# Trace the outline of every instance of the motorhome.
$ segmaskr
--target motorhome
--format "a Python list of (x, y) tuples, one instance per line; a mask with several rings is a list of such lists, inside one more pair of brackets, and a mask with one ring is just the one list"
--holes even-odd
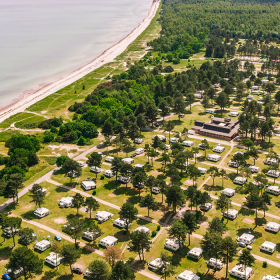
[[(165, 248), (170, 250), (175, 251), (179, 250), (180, 246), (179, 247), (180, 242), (179, 244), (180, 241), (178, 239), (174, 238), (175, 239), (169, 238), (168, 237), (165, 241), (164, 246)], [(182, 248), (183, 244), (181, 241), (181, 246)]]
[(221, 193), (229, 197), (231, 197), (235, 196), (236, 193), (234, 189), (228, 188), (226, 188), (222, 190)]
[(123, 183), (121, 184), (126, 184), (131, 182), (131, 177), (129, 176), (124, 176), (120, 175), (118, 178), (118, 182)]
[(160, 141), (166, 141), (166, 137), (163, 135), (154, 135), (152, 138), (153, 141), (156, 136), (158, 137)]
[(59, 206), (62, 208), (67, 208), (72, 206), (72, 203), (73, 197), (62, 197), (59, 202)]
[(278, 159), (274, 158), (267, 158), (263, 161), (265, 165), (266, 164), (269, 165), (273, 164), (277, 164), (278, 163)]
[(228, 218), (233, 220), (234, 219), (238, 217), (238, 211), (234, 209), (228, 209), (224, 214), (223, 212), (223, 216), (227, 218), (228, 216)]
[(161, 188), (157, 186), (156, 186), (152, 188), (151, 192), (155, 194), (159, 194), (161, 192)]
[(41, 207), (43, 208), (37, 208), (33, 213), (40, 218), (42, 218), (50, 214), (50, 213), (49, 209), (45, 208)]
[(214, 154), (208, 154), (207, 160), (216, 162), (220, 160), (221, 158), (221, 156)]
[(265, 251), (265, 252), (273, 254), (276, 249), (277, 245), (275, 243), (268, 241), (266, 241), (259, 247), (261, 251)]
[(266, 192), (273, 194), (277, 196), (280, 194), (280, 188), (277, 186), (269, 186), (266, 188)]
[(186, 140), (182, 142), (182, 145), (185, 146), (190, 147), (194, 145), (194, 143), (195, 142)]
[(81, 186), (82, 186), (84, 190), (88, 191), (89, 190), (96, 189), (96, 183), (94, 181), (88, 180), (84, 180), (86, 181), (82, 181)]
[(148, 262), (148, 267), (153, 270), (156, 270), (161, 268), (164, 264), (165, 263), (163, 263), (161, 258), (158, 258), (154, 260), (149, 263)]
[(211, 267), (214, 267), (218, 269), (222, 269), (224, 265), (221, 260), (214, 258), (210, 258), (207, 262), (206, 260), (207, 265)]
[(230, 112), (228, 115), (232, 117), (237, 117), (239, 114), (239, 112)]
[[(127, 225), (126, 221), (120, 218), (117, 219), (113, 221), (113, 225), (117, 226), (121, 228), (126, 228), (127, 226)], [(128, 226), (129, 228), (131, 225), (131, 223), (129, 223)]]
[(249, 167), (252, 173), (258, 173), (259, 171), (259, 167), (251, 165)]
[(206, 113), (214, 114), (215, 113), (215, 109), (206, 109), (205, 112)]
[(147, 234), (150, 234), (150, 229), (144, 226), (140, 226), (133, 231), (143, 231)]
[(202, 257), (203, 251), (202, 249), (198, 247), (195, 247), (191, 249), (187, 254), (188, 257), (191, 258), (198, 260)]
[(132, 158), (126, 158), (122, 159), (122, 162), (126, 164), (130, 164), (134, 163), (134, 159)]
[(113, 177), (114, 175), (115, 177), (115, 172), (112, 170), (106, 170), (103, 172), (104, 176), (105, 176), (109, 178)]
[(178, 274), (180, 275), (176, 277), (177, 279), (178, 280), (200, 280), (200, 277), (198, 276), (193, 272), (189, 270), (186, 270), (180, 274)]
[(205, 212), (206, 211), (210, 210), (212, 207), (212, 203), (208, 202), (209, 203), (206, 203), (200, 206), (200, 209)]
[(95, 173), (99, 173), (103, 170), (101, 168), (96, 166), (92, 166), (90, 169), (90, 171)]
[(114, 157), (112, 156), (106, 156), (105, 159), (106, 162), (110, 162), (111, 163), (114, 159)]
[(279, 224), (275, 222), (270, 222), (265, 226), (265, 230), (274, 232), (276, 233), (280, 231), (280, 224)]
[(243, 177), (237, 176), (239, 177), (236, 177), (233, 181), (233, 183), (241, 185), (245, 184), (247, 181), (247, 179)]
[(243, 264), (237, 264), (233, 269), (229, 271), (232, 276), (246, 280), (247, 280), (251, 277), (253, 273), (253, 269), (250, 267), (246, 266), (246, 270), (245, 271), (245, 266), (241, 265)]
[(198, 167), (197, 169), (199, 170), (202, 175), (207, 173), (207, 169), (206, 168)]
[(171, 144), (178, 143), (180, 139), (175, 137), (170, 138), (170, 141), (169, 141)]
[(145, 165), (141, 164), (136, 164), (132, 167), (135, 168), (143, 168), (144, 170)]
[(237, 241), (239, 242), (246, 243), (244, 244), (248, 245), (252, 244), (255, 240), (255, 239), (254, 235), (248, 233), (243, 233), (239, 238), (238, 236)]
[(118, 239), (113, 236), (108, 236), (104, 238), (99, 241), (99, 245), (100, 245), (104, 247), (108, 247), (116, 245), (118, 243)]
[(77, 163), (78, 163), (80, 167), (84, 167), (85, 166), (85, 162), (81, 161), (77, 161)]
[(83, 233), (83, 238), (90, 241), (93, 241), (100, 236), (100, 233), (97, 231), (87, 231)]
[(144, 148), (139, 148), (135, 150), (135, 154), (138, 155), (145, 153), (144, 152)]
[(229, 166), (232, 167), (236, 168), (239, 167), (238, 163), (235, 161), (230, 160), (228, 163)]
[(115, 215), (111, 213), (106, 211), (97, 211), (97, 212), (95, 216), (95, 217), (98, 221), (99, 222), (101, 223), (106, 221), (110, 219), (110, 218), (114, 216)]
[(63, 257), (59, 254), (54, 252), (50, 252), (49, 257), (48, 255), (45, 259), (45, 262), (55, 267), (59, 266), (63, 261), (64, 257)]
[(141, 144), (145, 141), (141, 138), (136, 138), (134, 141), (134, 143), (139, 144)]
[(280, 171), (276, 170), (267, 170), (269, 171), (265, 173), (266, 175), (274, 178), (278, 178), (280, 175)]
[(225, 151), (225, 148), (219, 144), (217, 146), (213, 148), (213, 152), (221, 153)]
[(42, 241), (35, 243), (34, 248), (34, 249), (38, 250), (42, 252), (46, 250), (51, 247), (51, 242), (48, 240), (42, 240)]

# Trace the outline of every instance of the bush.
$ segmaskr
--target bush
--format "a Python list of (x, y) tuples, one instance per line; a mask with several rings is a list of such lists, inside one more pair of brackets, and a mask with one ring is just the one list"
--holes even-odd
[(153, 230), (151, 236), (154, 237), (158, 234), (157, 233), (154, 229), (154, 232)]
[(266, 261), (264, 261), (262, 266), (263, 268), (267, 268), (268, 265)]
[(92, 195), (96, 196), (94, 195), (96, 195), (96, 190), (93, 190)]
[(157, 225), (157, 230), (158, 232), (161, 228), (161, 226), (159, 225)]
[(103, 180), (104, 180), (105, 176), (104, 178), (104, 175), (101, 175), (100, 179)]

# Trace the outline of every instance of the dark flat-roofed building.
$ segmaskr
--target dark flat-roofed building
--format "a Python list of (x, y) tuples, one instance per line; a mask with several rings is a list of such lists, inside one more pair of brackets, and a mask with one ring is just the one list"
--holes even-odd
[(229, 118), (222, 118), (212, 117), (210, 122), (199, 121), (195, 121), (195, 125), (192, 128), (195, 132), (201, 135), (227, 140), (231, 140), (237, 136), (238, 135), (239, 125), (238, 120), (233, 121)]

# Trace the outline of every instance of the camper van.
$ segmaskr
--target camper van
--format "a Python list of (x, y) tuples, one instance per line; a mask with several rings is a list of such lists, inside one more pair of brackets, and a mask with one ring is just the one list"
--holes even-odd
[(139, 144), (141, 144), (145, 141), (141, 138), (136, 138), (134, 141), (134, 143)]
[(269, 170), (266, 174), (265, 172), (266, 175), (274, 178), (278, 178), (280, 176), (280, 172), (277, 170)]
[(191, 249), (187, 254), (188, 257), (191, 258), (198, 260), (202, 257), (203, 250), (201, 248), (195, 247)]
[(207, 158), (207, 160), (216, 162), (220, 160), (221, 158), (221, 156), (214, 154), (209, 154)]
[(185, 146), (190, 147), (194, 145), (194, 142), (192, 141), (188, 141), (186, 140), (182, 142), (182, 145)]
[(236, 193), (234, 189), (228, 188), (226, 188), (222, 190), (221, 193), (229, 197), (231, 197), (235, 196)]
[(49, 257), (48, 255), (45, 259), (45, 262), (55, 267), (59, 266), (62, 262), (64, 258), (59, 254), (54, 252), (50, 252)]
[(88, 191), (89, 190), (96, 189), (96, 183), (94, 181), (86, 180), (84, 181), (82, 181), (81, 186), (82, 186), (84, 190)]
[(255, 240), (255, 239), (254, 235), (248, 233), (244, 233), (239, 237), (237, 238), (237, 242), (241, 242), (247, 245), (248, 245), (252, 244)]
[(141, 164), (136, 164), (132, 167), (135, 168), (143, 168), (144, 170), (145, 165)]
[(51, 247), (51, 242), (48, 240), (42, 240), (42, 241), (35, 243), (34, 248), (34, 249), (38, 250), (42, 252), (46, 250)]
[[(165, 241), (164, 246), (165, 248), (173, 251), (177, 251), (179, 248), (179, 240), (175, 238), (173, 239), (169, 238), (171, 239), (167, 238)], [(181, 241), (181, 246), (183, 246), (183, 244)]]
[(209, 203), (206, 203), (200, 206), (200, 209), (205, 212), (206, 211), (210, 210), (212, 207), (212, 203), (208, 202)]
[[(116, 219), (114, 222), (113, 220), (113, 225), (114, 225), (121, 228), (126, 228), (127, 226), (127, 225), (126, 221), (120, 218)], [(129, 228), (131, 225), (131, 223), (129, 223), (128, 226)]]
[(280, 188), (277, 186), (269, 186), (266, 188), (266, 192), (273, 194), (277, 196), (280, 194)]
[(72, 206), (72, 203), (73, 197), (63, 197), (59, 202), (59, 206), (62, 208), (67, 208)]
[(258, 173), (259, 171), (259, 167), (258, 167), (251, 165), (249, 167), (252, 173)]
[(98, 221), (100, 223), (104, 222), (108, 220), (115, 215), (106, 211), (97, 211), (97, 212), (95, 216), (95, 217)]
[(186, 270), (180, 274), (178, 274), (180, 275), (176, 277), (177, 279), (178, 280), (200, 280), (200, 277), (198, 276), (193, 272), (189, 270)]
[(94, 241), (98, 236), (99, 238), (100, 233), (96, 231), (87, 231), (83, 233), (83, 238), (90, 241)]
[(33, 213), (40, 218), (42, 218), (50, 214), (50, 213), (49, 209), (45, 208), (37, 208)]
[(118, 178), (118, 182), (123, 183), (121, 184), (126, 184), (131, 182), (131, 177), (129, 176), (124, 176), (120, 175)]
[(118, 243), (118, 239), (113, 236), (108, 236), (104, 238), (99, 241), (99, 245), (100, 245), (104, 247), (108, 247), (116, 245)]
[(205, 112), (206, 113), (214, 114), (215, 113), (215, 109), (206, 109)]
[(207, 169), (206, 168), (198, 167), (197, 169), (199, 170), (202, 175), (207, 173)]
[[(247, 266), (245, 272), (245, 266), (241, 265), (243, 264), (240, 264), (236, 265), (233, 269), (229, 271), (232, 276), (246, 280), (247, 280), (251, 277), (253, 273), (253, 269), (252, 268)], [(245, 277), (246, 274), (246, 279)]]
[(163, 135), (154, 135), (152, 138), (153, 141), (156, 136), (158, 137), (160, 141), (166, 141), (166, 137)]
[(210, 258), (207, 262), (206, 260), (207, 265), (211, 267), (214, 267), (218, 269), (222, 269), (224, 265), (221, 260), (214, 258)]
[(228, 115), (232, 117), (237, 117), (239, 114), (239, 112), (230, 112)]
[(99, 167), (93, 166), (90, 168), (90, 171), (95, 173), (99, 173), (103, 170)]
[(274, 232), (276, 233), (280, 231), (280, 224), (279, 224), (275, 222), (270, 222), (265, 226), (265, 230)]
[(145, 153), (144, 152), (144, 148), (139, 148), (135, 150), (135, 154), (138, 155)]
[(175, 137), (170, 138), (170, 141), (169, 141), (171, 144), (178, 143), (180, 139)]
[(217, 146), (213, 148), (213, 152), (222, 153), (224, 150), (225, 152), (225, 148), (222, 146), (221, 145), (221, 144), (218, 144)]
[(266, 241), (259, 247), (261, 251), (265, 251), (265, 252), (273, 254), (276, 249), (277, 245), (275, 243), (268, 241)]
[(114, 159), (114, 157), (112, 156), (108, 156), (104, 158), (106, 159), (105, 160), (106, 162), (110, 162), (111, 163)]
[(130, 164), (134, 163), (134, 159), (132, 158), (126, 158), (122, 159), (122, 162), (126, 164)]
[(237, 176), (239, 177), (236, 177), (233, 181), (233, 183), (241, 185), (245, 184), (247, 181), (247, 179), (243, 177)]
[(111, 177), (115, 176), (115, 171), (111, 170), (106, 170), (103, 172), (104, 176), (105, 176), (109, 178), (113, 178)]
[(238, 211), (234, 209), (229, 209), (224, 213), (223, 214), (223, 215), (226, 219), (228, 216), (228, 218), (233, 220), (237, 218), (238, 216)]
[(147, 234), (149, 235), (151, 233), (149, 228), (148, 228), (144, 226), (140, 226), (133, 231), (143, 231)]
[(151, 192), (155, 194), (159, 194), (161, 192), (161, 188), (157, 186), (156, 186), (152, 188)]

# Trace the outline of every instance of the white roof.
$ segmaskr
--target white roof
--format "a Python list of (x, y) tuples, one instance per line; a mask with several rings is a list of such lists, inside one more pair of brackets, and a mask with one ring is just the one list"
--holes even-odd
[(134, 151), (136, 152), (140, 152), (144, 151), (144, 148), (138, 148)]
[(244, 152), (240, 151), (238, 151), (233, 154), (234, 155), (239, 154), (239, 153), (243, 155), (244, 155)]
[(201, 278), (199, 277), (193, 272), (189, 270), (186, 270), (180, 274), (177, 279), (184, 280), (198, 280)]
[(195, 247), (193, 248), (187, 253), (190, 254), (198, 256), (204, 251), (202, 249), (198, 247)]
[(160, 259), (162, 258), (158, 258), (154, 260), (149, 263), (150, 265), (160, 268), (163, 264), (162, 260)]
[(265, 226), (268, 227), (276, 229), (280, 229), (280, 224), (279, 224), (275, 222), (270, 222)]
[(201, 167), (196, 168), (200, 171), (207, 171), (207, 169), (202, 167)]
[(214, 258), (210, 258), (208, 261), (209, 264), (212, 264), (217, 265), (215, 264), (219, 265), (223, 265), (222, 261), (218, 259)]
[(229, 209), (224, 213), (227, 214), (228, 213), (230, 215), (234, 215), (234, 217), (237, 213), (238, 215), (238, 211), (234, 209)]
[(49, 212), (49, 209), (43, 207), (41, 208), (37, 208), (34, 212), (34, 213), (38, 213), (43, 214)]
[(279, 278), (274, 276), (268, 275), (266, 276), (265, 276), (261, 279), (264, 280), (279, 280)]
[(266, 247), (271, 249), (275, 249), (276, 248), (276, 244), (272, 242), (268, 241), (266, 241), (260, 246), (262, 247)]
[(133, 231), (143, 231), (147, 233), (151, 232), (150, 231), (150, 229), (144, 226), (140, 226)]
[(223, 189), (224, 190), (220, 193), (227, 194), (234, 194), (235, 192), (235, 190), (230, 188), (227, 188)]
[[(245, 276), (245, 267), (241, 264), (237, 265), (229, 272), (236, 272)], [(247, 276), (252, 272), (252, 268), (250, 267), (246, 267), (246, 276)]]
[(272, 190), (278, 192), (276, 191), (280, 191), (280, 188), (277, 186), (268, 186), (267, 188), (268, 190)]
[(184, 145), (190, 145), (194, 144), (194, 142), (189, 140), (186, 140), (181, 143)]
[(96, 185), (97, 184), (93, 181), (84, 180), (86, 181), (82, 181), (82, 184), (86, 187), (93, 187), (91, 186), (95, 187)]
[(221, 156), (220, 155), (212, 154), (208, 154), (208, 158), (211, 158), (209, 157), (214, 158), (221, 158)]
[(235, 178), (234, 181), (246, 182), (246, 178), (239, 176)]
[[(130, 164), (134, 162), (135, 161), (131, 158), (125, 158), (121, 160), (125, 163), (129, 163)], [(138, 149), (137, 148), (137, 150), (138, 150)]]
[(42, 246), (47, 246), (51, 245), (51, 242), (47, 240), (43, 240), (41, 241), (36, 243), (35, 246), (44, 247)]
[(171, 239), (167, 238), (165, 241), (165, 244), (169, 246), (173, 246), (179, 244), (179, 240), (175, 238), (174, 239), (170, 238)]
[(237, 239), (242, 240), (240, 239), (245, 240), (250, 242), (254, 239), (254, 235), (248, 233), (244, 233)]
[(112, 244), (117, 241), (119, 240), (113, 236), (108, 236), (104, 238), (99, 241), (100, 242), (102, 242), (108, 244)]
[(163, 135), (155, 135), (151, 138), (153, 139), (157, 136), (160, 140), (166, 139), (167, 138)]
[(104, 159), (106, 160), (110, 161), (108, 160), (113, 160), (115, 158), (112, 156), (108, 156)]
[(143, 168), (145, 166), (142, 164), (136, 164), (132, 167), (137, 168), (138, 167), (139, 168)]
[(94, 216), (96, 217), (100, 217), (105, 218), (112, 215), (110, 212), (104, 211), (97, 211), (96, 215)]
[(58, 254), (54, 252), (50, 252), (49, 254), (50, 255), (46, 257), (45, 260), (50, 260), (53, 264), (57, 264), (56, 265), (60, 263), (60, 261), (64, 258)]
[(73, 199), (73, 197), (62, 197), (60, 201), (60, 203), (71, 203)]

